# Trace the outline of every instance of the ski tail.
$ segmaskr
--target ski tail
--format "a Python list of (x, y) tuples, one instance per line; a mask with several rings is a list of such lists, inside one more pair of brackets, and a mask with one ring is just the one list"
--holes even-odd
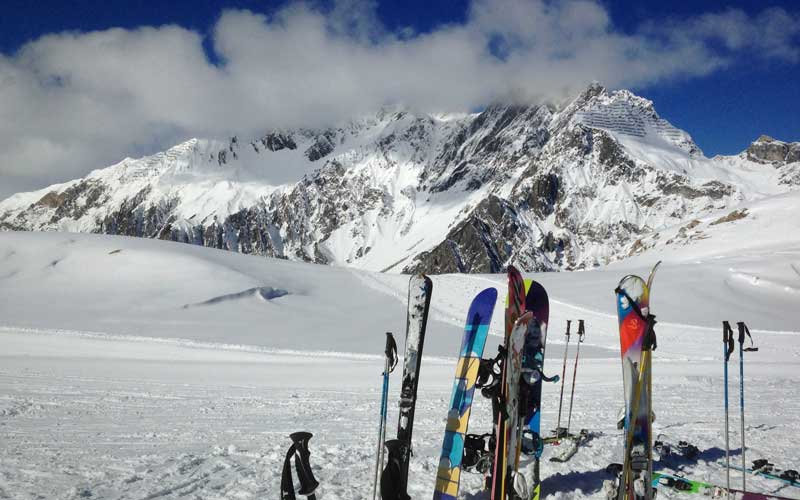
[(433, 285), (431, 279), (422, 273), (409, 278), (405, 348), (399, 405), (399, 414), (396, 440), (387, 442), (389, 457), (380, 482), (382, 500), (395, 499), (402, 499), (407, 497), (408, 472), (412, 446), (412, 433), (423, 349)]
[(493, 312), (497, 297), (497, 289), (489, 288), (479, 293), (472, 302), (468, 313), (454, 379), (453, 389), (450, 404), (442, 449), (433, 496), (434, 500), (457, 500), (465, 438), (467, 431), (475, 386)]

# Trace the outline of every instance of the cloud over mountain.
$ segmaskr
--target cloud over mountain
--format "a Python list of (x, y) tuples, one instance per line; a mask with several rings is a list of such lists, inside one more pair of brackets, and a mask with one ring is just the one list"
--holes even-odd
[(208, 36), (212, 53), (205, 52), (204, 34), (175, 25), (51, 34), (29, 42), (13, 55), (0, 55), (0, 196), (85, 174), (90, 169), (111, 163), (125, 156), (157, 151), (191, 136), (222, 137), (237, 133), (252, 137), (270, 127), (321, 126), (395, 101), (427, 111), (460, 111), (478, 108), (494, 100), (561, 99), (596, 79), (611, 87), (637, 87), (669, 78), (701, 76), (735, 63), (742, 56), (796, 63), (800, 55), (800, 15), (773, 7), (751, 16), (735, 9), (686, 19), (652, 20), (631, 33), (617, 28), (600, 1), (546, 2), (535, 0), (473, 0), (464, 23), (446, 24), (421, 34), (409, 29), (390, 31), (378, 20), (375, 3), (347, 0), (326, 10), (309, 3), (293, 3), (267, 16), (244, 10), (224, 10)]

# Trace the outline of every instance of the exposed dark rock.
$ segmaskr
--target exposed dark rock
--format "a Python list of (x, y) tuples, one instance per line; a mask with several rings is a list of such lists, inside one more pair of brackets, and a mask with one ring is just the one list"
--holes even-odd
[(731, 222), (742, 219), (748, 216), (748, 212), (746, 208), (741, 210), (735, 210), (731, 212), (725, 216), (721, 217), (710, 223), (710, 225), (716, 225)]
[(305, 152), (305, 156), (311, 161), (316, 161), (328, 155), (334, 150), (335, 146), (333, 140), (335, 136), (334, 131), (327, 131), (324, 133), (319, 135), (316, 140)]
[(285, 149), (294, 150), (298, 147), (291, 135), (278, 132), (273, 132), (262, 137), (261, 141), (262, 145), (271, 151), (277, 151)]
[(790, 143), (786, 143), (765, 135), (761, 135), (755, 143), (753, 143), (746, 149), (747, 158), (752, 161), (779, 166), (789, 163), (800, 161), (800, 142)]

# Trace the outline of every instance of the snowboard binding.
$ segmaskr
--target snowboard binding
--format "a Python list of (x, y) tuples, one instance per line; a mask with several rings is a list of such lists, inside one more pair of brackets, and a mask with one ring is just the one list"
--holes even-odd
[(504, 359), (506, 358), (507, 352), (504, 346), (498, 345), (498, 353), (495, 358), (481, 359), (479, 366), (478, 376), (476, 380), (475, 387), (481, 390), (481, 394), (488, 399), (496, 398), (500, 395), (502, 382), (502, 374)]
[(541, 439), (539, 435), (528, 429), (523, 429), (521, 436), (521, 453), (529, 456), (540, 455), (542, 454), (544, 446), (544, 440)]
[(677, 455), (688, 460), (696, 460), (700, 453), (699, 447), (682, 440), (676, 445), (670, 444), (660, 434), (654, 442), (653, 447), (654, 451), (658, 454), (661, 460), (663, 460), (671, 456)]
[(491, 468), (493, 460), (493, 454), (495, 438), (491, 432), (485, 434), (466, 434), (464, 444), (464, 453), (462, 461), (462, 469), (468, 472), (477, 472), (485, 475)]

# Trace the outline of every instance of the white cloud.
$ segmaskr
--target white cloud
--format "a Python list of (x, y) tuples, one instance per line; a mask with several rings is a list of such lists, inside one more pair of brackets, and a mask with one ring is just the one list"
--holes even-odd
[(736, 9), (690, 18), (645, 23), (634, 35), (617, 30), (599, 1), (473, 0), (465, 23), (444, 25), (428, 33), (390, 32), (379, 22), (374, 1), (342, 0), (326, 13), (307, 3), (294, 3), (270, 16), (239, 10), (224, 11), (214, 27), (212, 43), (221, 64), (213, 65), (204, 54), (202, 34), (176, 26), (147, 27), (133, 30), (113, 29), (98, 32), (52, 34), (27, 43), (14, 55), (0, 56), (0, 196), (76, 177), (125, 157), (157, 151), (192, 136), (254, 136), (271, 127), (324, 124), (373, 109), (394, 101), (430, 111), (469, 110), (495, 99), (561, 97), (596, 79), (611, 87), (636, 87), (669, 78), (701, 76), (734, 63), (743, 54), (794, 63), (800, 58), (800, 16), (778, 8), (768, 9), (752, 17)]

